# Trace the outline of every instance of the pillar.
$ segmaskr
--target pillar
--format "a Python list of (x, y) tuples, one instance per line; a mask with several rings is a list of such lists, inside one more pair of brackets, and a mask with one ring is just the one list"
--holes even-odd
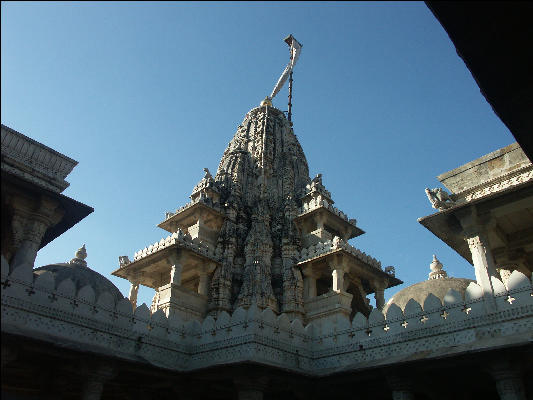
[(392, 399), (395, 400), (414, 400), (415, 398), (414, 394), (410, 388), (411, 384), (404, 376), (400, 376), (395, 373), (390, 373), (386, 375), (386, 379), (388, 384), (391, 389)]
[(492, 296), (492, 289), (491, 276), (497, 276), (494, 261), (486, 235), (477, 231), (471, 236), (467, 238), (468, 245), (471, 252), (474, 266), (477, 283), (483, 288), (484, 293), (490, 293)]
[(463, 211), (457, 215), (463, 228), (463, 233), (468, 244), (471, 254), (474, 267), (477, 284), (481, 286), (485, 299), (488, 303), (489, 308), (495, 308), (495, 304), (493, 296), (493, 289), (491, 279), (492, 276), (499, 278), (497, 273), (495, 264), (487, 234), (487, 228), (494, 222), (489, 215), (478, 216), (475, 206)]
[(332, 290), (337, 293), (344, 292), (344, 275), (345, 273), (344, 268), (340, 267), (333, 267), (332, 270), (332, 282), (333, 280)]
[(209, 277), (207, 273), (203, 271), (199, 274), (198, 294), (208, 296), (209, 286)]
[(128, 297), (134, 309), (137, 307), (137, 301), (139, 285), (139, 281), (137, 280), (130, 280), (130, 288)]
[(392, 393), (392, 399), (395, 400), (414, 400), (414, 394), (409, 390), (393, 390)]
[(86, 380), (83, 386), (81, 396), (82, 400), (100, 400), (102, 395), (105, 383), (112, 378), (115, 374), (113, 367), (107, 365), (103, 365), (96, 368), (85, 367), (84, 369), (91, 369), (83, 375), (86, 375)]
[(490, 372), (495, 381), (500, 400), (526, 400), (525, 391), (521, 376), (518, 370), (509, 363), (507, 362), (494, 364), (490, 368)]
[(384, 289), (382, 288), (376, 288), (375, 291), (374, 295), (376, 303), (376, 308), (383, 310), (384, 306), (385, 306)]
[(177, 254), (172, 254), (174, 255), (169, 256), (169, 261), (171, 265), (170, 282), (172, 284), (180, 286), (181, 284), (182, 266), (181, 261)]
[(267, 377), (256, 377), (252, 378), (246, 377), (243, 377), (235, 379), (235, 384), (237, 389), (238, 397), (237, 395), (238, 400), (263, 400), (265, 392), (267, 388), (269, 380)]
[(384, 292), (387, 286), (388, 282), (385, 280), (386, 281), (379, 280), (375, 280), (372, 282), (372, 286), (374, 290), (374, 296), (376, 303), (376, 308), (377, 308), (381, 310), (384, 308), (385, 304)]
[(314, 297), (317, 295), (316, 276), (312, 271), (304, 271), (304, 300), (308, 300)]
[(30, 199), (19, 196), (14, 196), (11, 200), (11, 205), (13, 208), (12, 227), (13, 237), (13, 243), (15, 251), (13, 258), (10, 262), (12, 269), (19, 265), (28, 263), (33, 265), (44, 234), (48, 228), (58, 223), (64, 215), (64, 211), (58, 208), (59, 204), (57, 201), (43, 196), (39, 199)]

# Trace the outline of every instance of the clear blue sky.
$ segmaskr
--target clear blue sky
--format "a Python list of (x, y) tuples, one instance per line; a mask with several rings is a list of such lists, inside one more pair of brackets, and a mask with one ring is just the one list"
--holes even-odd
[[(515, 141), (493, 112), (448, 37), (424, 3), (304, 3), (191, 3), (1, 2), (1, 113), (2, 123), (79, 161), (67, 180), (72, 184), (63, 194), (94, 207), (95, 212), (42, 250), (37, 257), (36, 266), (69, 260), (84, 242), (87, 246), (89, 266), (110, 278), (126, 295), (130, 284), (109, 274), (118, 267), (118, 255), (130, 255), (167, 235), (155, 226), (164, 219), (164, 213), (185, 204), (194, 185), (203, 175), (203, 166), (215, 173), (222, 153), (247, 111), (269, 94), (287, 62), (290, 53), (282, 39), (291, 32), (304, 46), (294, 73), (293, 126), (306, 154), (312, 176), (320, 172), (338, 207), (352, 217), (366, 233), (350, 243), (380, 260), (384, 266), (394, 265), (405, 286), (426, 279), (432, 256), (435, 252), (451, 276), (474, 278), (473, 267), (418, 223), (417, 218), (433, 213), (423, 188), (439, 186), (436, 176)], [(282, 89), (273, 105), (286, 110), (287, 88)], [(139, 300), (150, 302), (154, 291), (142, 288)], [(385, 292), (388, 299), (397, 289)]]

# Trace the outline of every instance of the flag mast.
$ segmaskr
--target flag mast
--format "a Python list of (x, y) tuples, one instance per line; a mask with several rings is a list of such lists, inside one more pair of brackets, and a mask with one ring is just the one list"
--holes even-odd
[(292, 101), (293, 79), (293, 70), (294, 66), (298, 59), (301, 51), (302, 46), (291, 34), (283, 40), (289, 45), (291, 55), (290, 60), (288, 64), (285, 68), (282, 74), (278, 80), (270, 96), (266, 97), (261, 104), (261, 106), (267, 105), (272, 106), (271, 101), (281, 89), (288, 78), (289, 78), (289, 89), (287, 118), (292, 127)]
[[(288, 105), (288, 113), (287, 118), (291, 125), (292, 127), (292, 120), (291, 122), (292, 112), (292, 100), (293, 78), (293, 71), (292, 68), (290, 73), (289, 80), (289, 84)], [(293, 38), (292, 34), (291, 34), (285, 38), (284, 40), (291, 48)], [(292, 63), (293, 57), (293, 52), (291, 52), (290, 62), (291, 61)]]

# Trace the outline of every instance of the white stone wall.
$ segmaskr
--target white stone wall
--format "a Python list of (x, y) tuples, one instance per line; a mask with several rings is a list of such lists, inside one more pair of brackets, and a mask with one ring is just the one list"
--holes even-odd
[(71, 280), (56, 282), (51, 274), (45, 273), (35, 279), (30, 265), (20, 265), (11, 274), (6, 261), (2, 258), (2, 331), (20, 335), (32, 336), (53, 342), (58, 340), (77, 346), (89, 345), (104, 354), (126, 359), (144, 358), (148, 363), (174, 370), (185, 371), (222, 364), (250, 361), (316, 375), (394, 363), (418, 353), (428, 357), (481, 349), (530, 342), (533, 329), (533, 301), (531, 280), (517, 271), (512, 272), (506, 287), (494, 277), (496, 308), (488, 308), (480, 287), (474, 283), (469, 286), (464, 300), (459, 293), (450, 290), (442, 302), (431, 293), (421, 305), (411, 299), (403, 311), (394, 304), (389, 307), (386, 315), (376, 308), (367, 318), (358, 313), (352, 321), (339, 316), (312, 322), (305, 327), (298, 318), (292, 321), (284, 314), (278, 316), (268, 308), (261, 312), (255, 305), (247, 309), (237, 308), (232, 315), (222, 311), (216, 320), (210, 316), (201, 321), (184, 322), (177, 316), (166, 317), (162, 310), (152, 313), (144, 303), (133, 311), (130, 301), (126, 298), (116, 303), (110, 294), (104, 292), (96, 299), (93, 288), (87, 286), (77, 291)]

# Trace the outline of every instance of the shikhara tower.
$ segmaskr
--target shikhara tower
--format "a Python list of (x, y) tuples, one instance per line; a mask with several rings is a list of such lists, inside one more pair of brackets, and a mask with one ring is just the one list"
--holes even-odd
[(368, 315), (371, 309), (367, 295), (375, 292), (377, 308), (384, 307), (383, 289), (402, 283), (395, 276), (392, 268), (383, 271), (379, 262), (348, 244), (347, 240), (365, 233), (333, 205), (332, 195), (322, 184), (321, 174), (310, 180), (307, 161), (290, 123), (282, 112), (265, 99), (260, 106), (249, 111), (223, 154), (215, 178), (206, 168), (204, 177), (193, 189), (190, 203), (172, 213), (167, 213), (164, 221), (158, 225), (169, 232), (169, 236), (136, 253), (132, 262), (126, 257), (120, 257), (120, 268), (112, 274), (131, 281), (130, 299), (135, 307), (138, 285), (142, 284), (156, 289), (151, 310), (163, 309), (167, 315), (175, 313), (186, 319), (203, 319), (207, 314), (215, 316), (224, 311), (230, 312), (240, 306), (246, 308), (255, 303), (260, 309), (269, 308), (278, 313), (285, 313), (290, 319), (299, 318), (307, 322), (334, 314), (351, 315), (358, 311)]

